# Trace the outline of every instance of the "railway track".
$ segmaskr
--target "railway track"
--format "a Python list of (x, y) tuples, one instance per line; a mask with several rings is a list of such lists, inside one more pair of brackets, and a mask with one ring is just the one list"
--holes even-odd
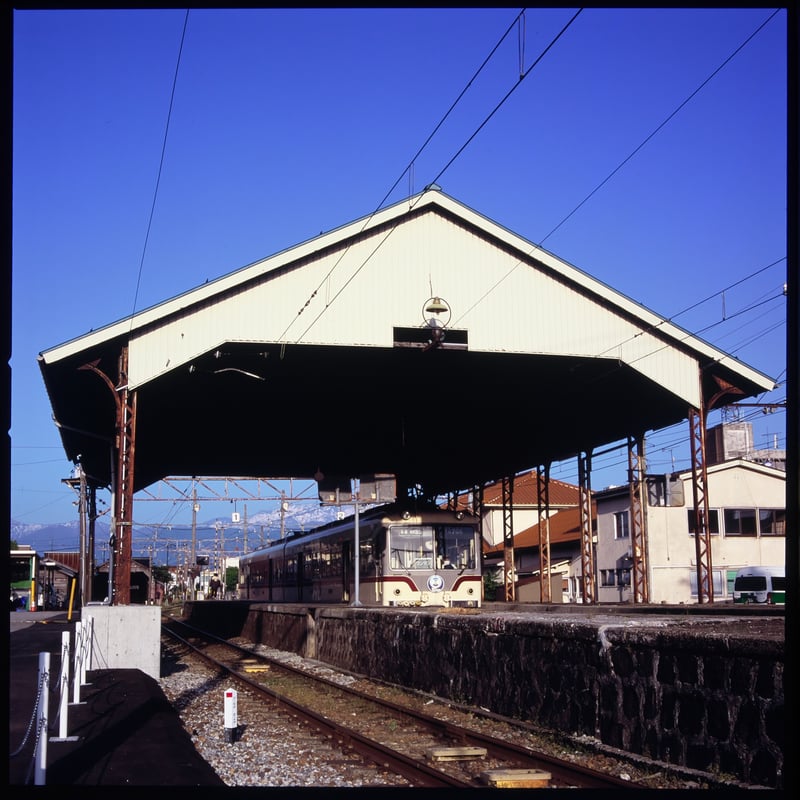
[[(395, 700), (381, 697), (378, 689), (368, 692), (276, 659), (255, 653), (253, 649), (228, 642), (173, 619), (164, 623), (163, 630), (172, 640), (202, 658), (221, 674), (247, 688), (247, 702), (275, 703), (317, 735), (320, 747), (333, 745), (376, 765), (376, 769), (393, 772), (413, 787), (474, 788), (484, 786), (571, 788), (635, 788), (635, 782), (589, 768), (459, 724)], [(245, 714), (258, 714), (255, 708), (249, 707)]]

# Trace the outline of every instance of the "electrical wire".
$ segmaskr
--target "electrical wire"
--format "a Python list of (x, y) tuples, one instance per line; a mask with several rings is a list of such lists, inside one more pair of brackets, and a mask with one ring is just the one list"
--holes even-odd
[[(525, 78), (540, 62), (576, 19), (583, 9), (579, 9), (550, 42), (525, 72), (520, 75), (516, 83), (439, 172), (434, 179), (410, 206), (410, 211), (418, 203), (428, 189), (435, 184), (507, 100)], [(302, 339), (361, 270), (376, 252), (377, 247), (356, 269), (341, 289), (333, 297), (328, 299), (320, 312), (294, 342), (298, 343)], [(318, 286), (298, 312), (297, 316), (303, 313), (317, 294), (322, 285), (327, 281), (349, 250), (348, 245)], [(457, 103), (508, 34), (524, 11), (523, 9), (484, 62), (459, 96)], [(423, 149), (453, 109), (454, 105), (450, 109), (423, 146)], [(380, 242), (378, 248), (387, 240), (397, 226), (393, 226)], [(296, 318), (295, 317), (279, 338), (283, 340)], [(376, 209), (366, 220), (362, 228), (362, 232), (377, 211)], [(382, 202), (391, 194), (391, 189)], [(411, 163), (413, 164), (421, 149)], [(403, 176), (401, 175), (395, 186)]]
[(548, 239), (621, 169), (707, 85), (781, 10), (777, 9), (749, 36), (687, 97), (605, 178), (568, 214), (539, 242), (540, 246)]
[[(434, 137), (487, 65), (524, 13), (524, 8), (509, 26), (461, 91), (431, 132), (375, 208), (365, 219), (361, 228), (362, 232), (386, 202), (407, 173), (411, 184), (413, 180), (413, 173), (415, 162), (428, 146)], [(343, 251), (293, 319), (280, 335), (279, 340), (284, 340), (288, 332), (296, 320), (311, 303), (321, 288), (330, 278), (350, 249), (349, 244)], [(299, 342), (312, 326), (308, 326), (295, 343)], [(330, 299), (325, 305), (323, 310), (330, 306)], [(312, 325), (319, 319), (319, 314), (312, 323)]]
[[(696, 88), (620, 163), (576, 206), (548, 233), (536, 243), (532, 247), (526, 255), (530, 257), (537, 250), (543, 250), (542, 245), (593, 196), (607, 183), (660, 131), (750, 42), (775, 16), (781, 9), (777, 9), (763, 22)], [(461, 320), (512, 274), (524, 262), (520, 259), (513, 267), (462, 313), (458, 319), (454, 320), (454, 324), (458, 324)]]
[(186, 9), (174, 74), (160, 157), (155, 186), (138, 271), (131, 317), (131, 330), (133, 325), (133, 318), (136, 311), (144, 264), (150, 234), (154, 217), (159, 188), (165, 159), (167, 142), (175, 95), (182, 52), (186, 34), (190, 10)]

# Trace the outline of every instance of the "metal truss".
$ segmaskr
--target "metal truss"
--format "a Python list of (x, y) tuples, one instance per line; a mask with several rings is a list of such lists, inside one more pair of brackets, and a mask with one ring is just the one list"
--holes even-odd
[(649, 582), (648, 549), (645, 504), (645, 451), (644, 434), (635, 439), (630, 436), (628, 446), (630, 505), (632, 573), (632, 593), (634, 603), (649, 603)]
[(538, 466), (536, 471), (537, 485), (537, 494), (540, 568), (540, 598), (542, 603), (552, 603), (551, 579), (550, 572), (551, 567), (550, 550), (550, 508), (549, 497), (550, 475), (550, 463), (544, 466), (544, 476)]
[(592, 504), (590, 483), (591, 463), (591, 454), (579, 455), (578, 461), (581, 528), (581, 573), (583, 600), (584, 604), (594, 604), (596, 600), (594, 558), (594, 550), (592, 524)]
[(513, 499), (514, 475), (502, 478), (503, 527), (504, 555), (504, 576), (505, 600), (512, 603), (515, 599), (515, 579), (513, 513)]

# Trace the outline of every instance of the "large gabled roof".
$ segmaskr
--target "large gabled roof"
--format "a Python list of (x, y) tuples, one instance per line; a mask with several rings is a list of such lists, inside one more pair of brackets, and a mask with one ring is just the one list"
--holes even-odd
[[(168, 475), (232, 475), (312, 477), (317, 472), (354, 477), (375, 472), (397, 474), (401, 487), (421, 484), (428, 493), (464, 488), (681, 421), (703, 396), (718, 405), (773, 389), (772, 380), (439, 191), (428, 191), (241, 269), (124, 319), (42, 352), (39, 363), (68, 459), (80, 457), (91, 480), (106, 486), (112, 481), (109, 448), (114, 436), (114, 400), (95, 369), (137, 391), (137, 416), (134, 485), (138, 490)], [(444, 346), (431, 347), (423, 309), (433, 294), (446, 300)], [(122, 347), (128, 346), (128, 374), (117, 374)]]

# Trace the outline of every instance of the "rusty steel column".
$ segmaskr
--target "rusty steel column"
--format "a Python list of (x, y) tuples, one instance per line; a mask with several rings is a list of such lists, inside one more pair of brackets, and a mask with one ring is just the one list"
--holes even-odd
[(111, 485), (113, 502), (111, 526), (113, 544), (109, 559), (109, 568), (112, 574), (111, 604), (130, 605), (130, 577), (132, 549), (132, 533), (133, 475), (135, 444), (136, 406), (136, 393), (129, 391), (127, 374), (128, 362), (128, 347), (123, 345), (118, 362), (118, 372), (116, 385), (97, 365), (97, 361), (85, 364), (77, 369), (92, 371), (104, 381), (112, 393), (115, 404), (115, 435), (111, 459), (113, 473)]
[(692, 468), (692, 481), (694, 512), (694, 530), (697, 568), (698, 603), (713, 602), (714, 598), (710, 533), (709, 526), (709, 505), (707, 491), (706, 438), (705, 414), (701, 404), (701, 409), (689, 408), (690, 435)]
[(466, 505), (467, 510), (477, 518), (480, 537), (481, 549), (481, 556), (483, 549), (483, 485), (475, 485), (472, 489)]
[(114, 496), (114, 511), (116, 527), (115, 544), (114, 605), (130, 605), (132, 548), (133, 495), (137, 393), (129, 391), (127, 384), (127, 348), (124, 348), (120, 360), (120, 385), (117, 390), (120, 400), (118, 408), (117, 465), (117, 484)]
[(540, 599), (542, 603), (552, 603), (551, 578), (550, 539), (550, 511), (549, 498), (550, 466), (548, 462), (544, 468), (544, 478), (538, 466), (536, 471), (537, 481), (537, 496), (540, 567)]
[(631, 532), (631, 552), (633, 564), (632, 575), (632, 594), (634, 603), (649, 603), (649, 573), (647, 541), (645, 479), (645, 449), (644, 434), (636, 438), (630, 437), (628, 447)]
[(88, 593), (86, 597), (86, 602), (93, 600), (93, 584), (96, 565), (95, 552), (95, 540), (97, 512), (96, 493), (96, 488), (92, 483), (88, 489), (88, 556), (87, 565)]
[(591, 461), (591, 454), (587, 453), (586, 455), (579, 455), (578, 461), (581, 528), (581, 575), (583, 594), (583, 603), (592, 604), (596, 603), (593, 535), (592, 530), (592, 505), (590, 483)]
[(503, 527), (504, 555), (504, 576), (505, 598), (506, 602), (513, 602), (515, 599), (513, 521), (513, 495), (514, 475), (502, 479)]

